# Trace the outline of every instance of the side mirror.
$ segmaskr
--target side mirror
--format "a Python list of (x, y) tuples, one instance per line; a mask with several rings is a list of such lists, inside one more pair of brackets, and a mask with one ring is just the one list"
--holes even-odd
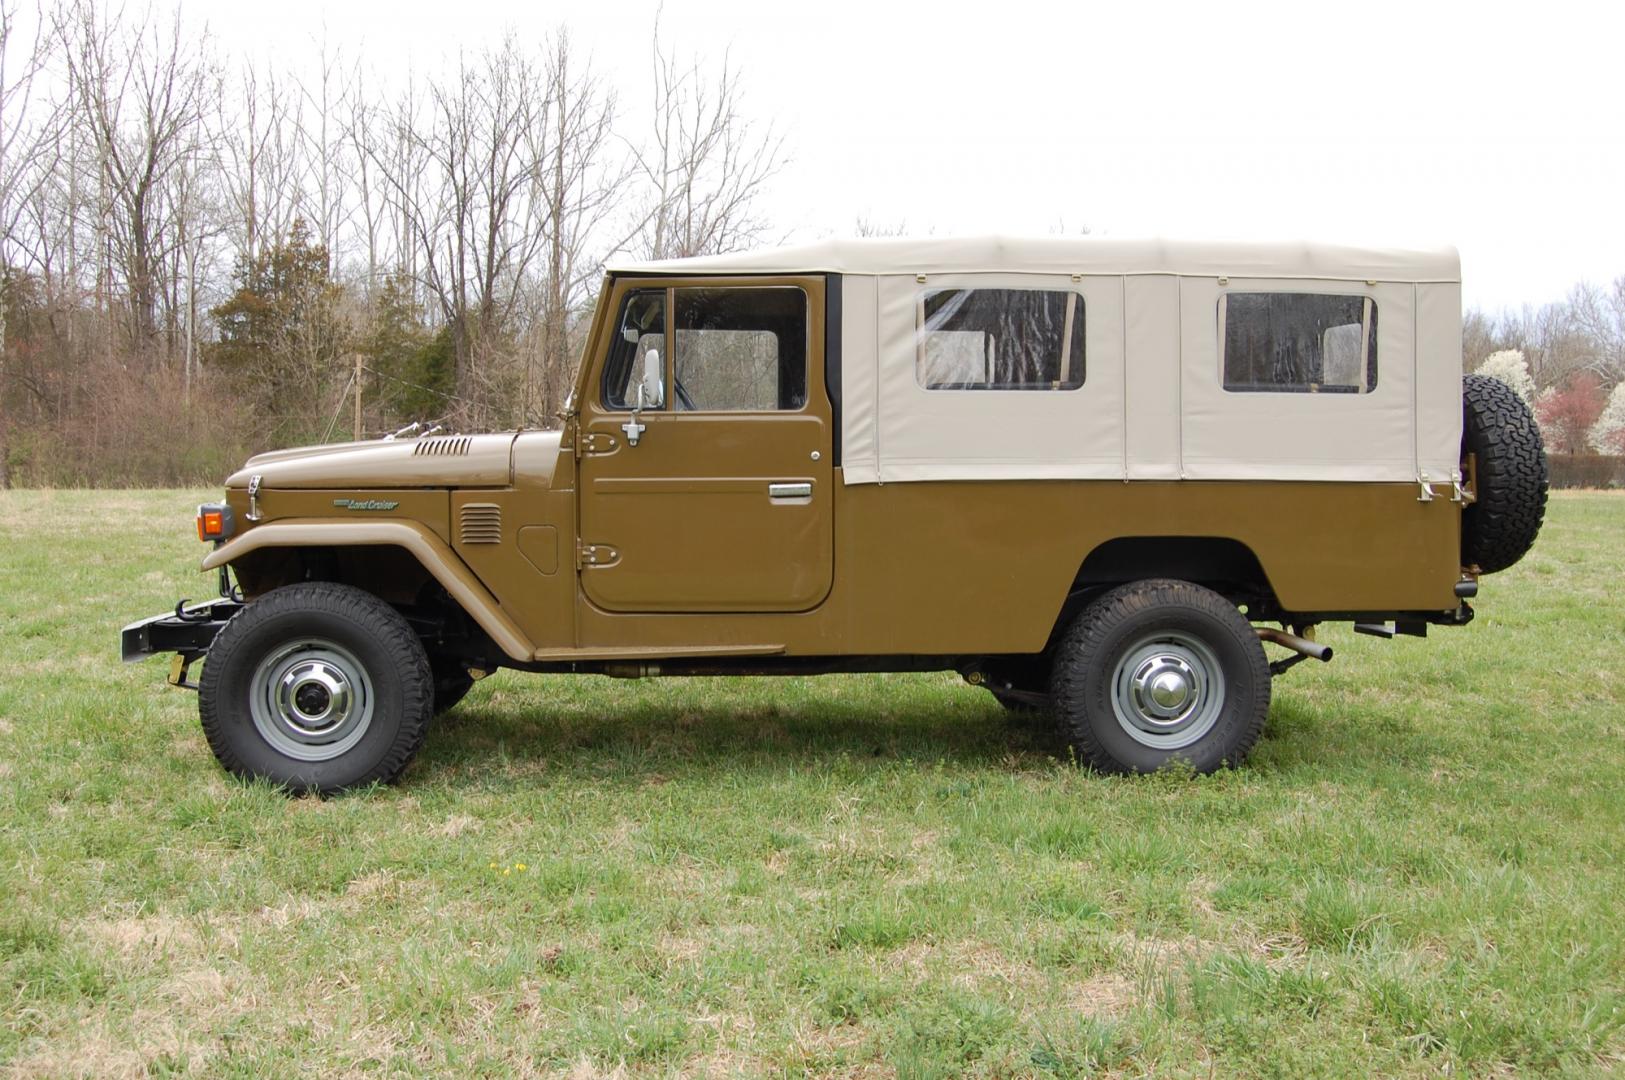
[(647, 403), (647, 407), (658, 409), (663, 407), (664, 373), (661, 356), (658, 349), (650, 349), (644, 356), (644, 368), (638, 391), (641, 401)]

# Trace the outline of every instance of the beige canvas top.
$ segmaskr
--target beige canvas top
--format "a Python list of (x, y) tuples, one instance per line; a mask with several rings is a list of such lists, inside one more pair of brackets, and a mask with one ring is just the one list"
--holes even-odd
[[(618, 266), (618, 271), (679, 276), (839, 272), (841, 364), (841, 460), (845, 484), (1006, 479), (1277, 480), (1452, 483), (1458, 464), (1462, 422), (1459, 258), (1452, 248), (1413, 251), (1310, 243), (1238, 243), (1082, 238), (1026, 238), (837, 240), (793, 248)], [(1031, 392), (923, 386), (918, 371), (927, 338), (922, 303), (936, 291), (980, 289), (1057, 291), (1076, 296), (1085, 334), (1076, 388)], [(1237, 392), (1223, 385), (1221, 309), (1228, 295), (1238, 293), (1319, 294), (1365, 298), (1375, 316), (1375, 385), (1361, 393)]]
[(1425, 249), (1350, 246), (1302, 241), (1264, 242), (1196, 241), (1102, 237), (1031, 238), (989, 236), (960, 238), (835, 239), (805, 245), (675, 260), (611, 264), (610, 272), (684, 274), (832, 272), (857, 275), (965, 273), (1167, 274), (1399, 282), (1460, 282), (1459, 256), (1453, 247)]

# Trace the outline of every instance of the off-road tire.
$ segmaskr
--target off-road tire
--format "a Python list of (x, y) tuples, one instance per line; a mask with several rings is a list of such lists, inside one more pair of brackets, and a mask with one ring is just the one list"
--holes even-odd
[(453, 709), (471, 690), (475, 681), (466, 668), (457, 661), (438, 656), (430, 656), (430, 662), (434, 680), (434, 715), (438, 716)]
[[(1255, 630), (1235, 605), (1209, 589), (1187, 582), (1169, 579), (1149, 579), (1117, 587), (1089, 603), (1062, 636), (1056, 651), (1051, 679), (1052, 708), (1080, 763), (1110, 773), (1145, 773), (1182, 761), (1199, 774), (1241, 764), (1263, 730), (1270, 702), (1271, 678), (1263, 650)], [(1171, 748), (1148, 745), (1129, 732), (1133, 722), (1119, 715), (1120, 682), (1133, 657), (1163, 647), (1155, 644), (1165, 636), (1192, 655), (1205, 650), (1209, 671), (1205, 685), (1217, 698), (1210, 714), (1205, 703), (1199, 716), (1209, 715), (1206, 727), (1191, 726), (1182, 735), (1203, 732), (1188, 744)], [(1149, 736), (1177, 743), (1181, 732)]]
[(1548, 490), (1548, 466), (1540, 432), (1532, 411), (1510, 387), (1498, 380), (1470, 373), (1463, 380), (1464, 419), (1462, 453), (1476, 455), (1476, 500), (1462, 511), (1462, 564), (1487, 574), (1510, 568), (1530, 550), (1541, 528)]
[[(243, 778), (263, 778), (294, 793), (331, 794), (377, 782), (391, 782), (398, 778), (421, 746), (434, 711), (434, 676), (420, 640), (400, 613), (376, 597), (357, 588), (335, 583), (305, 582), (274, 589), (250, 603), (227, 623), (211, 645), (200, 681), (199, 705), (203, 731), (215, 756), (228, 771)], [(328, 760), (304, 761), (278, 750), (257, 725), (250, 697), (262, 666), (290, 643), (308, 640), (327, 642), (354, 660), (368, 685), (369, 718), (352, 746)]]

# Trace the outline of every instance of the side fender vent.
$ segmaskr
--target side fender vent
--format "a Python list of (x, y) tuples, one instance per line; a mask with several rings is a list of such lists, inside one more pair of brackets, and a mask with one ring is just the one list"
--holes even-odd
[(414, 444), (413, 456), (464, 456), (469, 453), (471, 446), (471, 438), (467, 436), (452, 436), (446, 437), (420, 439)]
[(497, 503), (468, 503), (462, 507), (459, 525), (459, 539), (463, 545), (500, 543), (502, 538), (502, 510)]

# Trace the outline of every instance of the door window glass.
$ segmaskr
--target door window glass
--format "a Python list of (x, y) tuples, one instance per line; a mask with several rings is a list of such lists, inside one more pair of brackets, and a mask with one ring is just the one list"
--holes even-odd
[(630, 409), (639, 405), (638, 392), (643, 391), (641, 407), (648, 409), (665, 409), (665, 291), (660, 289), (630, 291), (623, 301), (615, 335), (604, 370), (602, 393), (604, 405), (611, 409)]
[(807, 304), (805, 292), (795, 287), (685, 288), (674, 292), (674, 408), (680, 410), (721, 411), (799, 410), (806, 402), (807, 356)]

